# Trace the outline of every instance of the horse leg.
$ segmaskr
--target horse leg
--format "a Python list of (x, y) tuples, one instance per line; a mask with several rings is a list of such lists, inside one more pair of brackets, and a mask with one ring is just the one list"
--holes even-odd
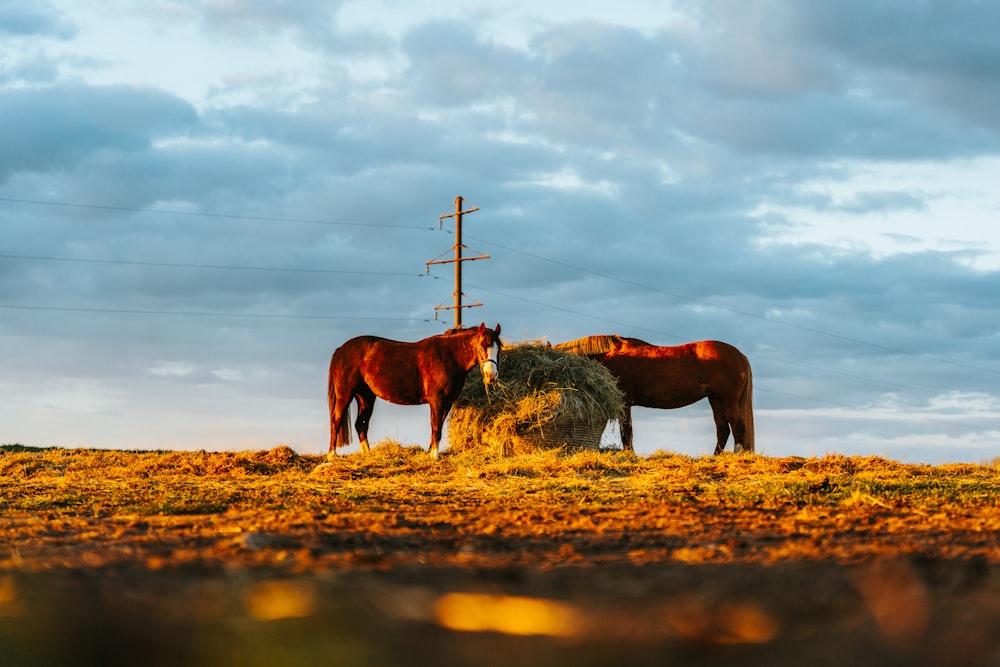
[(438, 447), (442, 435), (444, 419), (450, 409), (450, 405), (442, 405), (442, 400), (429, 400), (430, 409), (431, 437), (429, 452), (434, 459), (438, 459)]
[(631, 415), (631, 406), (626, 405), (622, 415), (619, 420), (620, 432), (623, 450), (628, 451), (634, 451), (633, 444), (633, 429)]
[(729, 437), (731, 430), (721, 401), (714, 396), (709, 396), (709, 402), (713, 412), (713, 417), (716, 425), (717, 437), (717, 444), (713, 455), (720, 455), (725, 449), (726, 443)]
[(355, 424), (356, 430), (359, 436), (360, 448), (361, 452), (369, 452), (368, 431), (370, 420), (373, 410), (376, 397), (370, 389), (357, 392), (356, 399), (358, 408), (358, 412)]
[(327, 457), (330, 458), (336, 456), (337, 436), (340, 426), (340, 422), (343, 417), (341, 413), (337, 411), (336, 407), (332, 400), (329, 407), (330, 413), (330, 437)]
[(332, 461), (336, 456), (336, 449), (338, 444), (347, 445), (350, 441), (350, 431), (346, 421), (349, 415), (349, 406), (352, 395), (338, 392), (331, 386), (329, 393), (330, 431), (330, 440), (327, 458)]
[(741, 420), (734, 420), (732, 427), (734, 442), (734, 451), (737, 453), (741, 453), (745, 451), (750, 451), (745, 449), (744, 444), (745, 429), (744, 422)]
[(727, 438), (731, 430), (734, 444), (733, 449), (736, 454), (746, 452), (753, 453), (752, 443), (747, 444), (747, 428), (746, 415), (738, 400), (720, 401), (712, 403), (721, 445), (716, 448), (716, 455), (724, 449), (725, 443), (722, 433), (724, 427)]
[(746, 451), (752, 453), (752, 449), (747, 447), (746, 439), (746, 426), (745, 417), (739, 409), (738, 405), (734, 404), (728, 413), (731, 417), (732, 431), (734, 442), (734, 452), (739, 453)]

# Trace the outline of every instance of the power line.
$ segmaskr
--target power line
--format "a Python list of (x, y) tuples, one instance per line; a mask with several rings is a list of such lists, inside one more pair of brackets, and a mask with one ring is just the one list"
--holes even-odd
[[(675, 299), (713, 308), (718, 310), (780, 326), (901, 355), (922, 358), (964, 369), (978, 371), (1000, 376), (1000, 370), (966, 364), (869, 341), (826, 331), (806, 326), (774, 319), (758, 314), (718, 305), (710, 301), (679, 294), (641, 283), (528, 252), (481, 238), (473, 238), (476, 242), (494, 246), (503, 250), (555, 265), (560, 266), (607, 280), (661, 294)], [(633, 327), (638, 329), (651, 330), (643, 327)]]
[(294, 223), (371, 228), (382, 228), (427, 231), (436, 229), (432, 226), (421, 226), (351, 221), (340, 221), (323, 219), (295, 218), (272, 216), (257, 216), (160, 209), (89, 204), (0, 197), (1, 202), (57, 207), (149, 214), (155, 214), (261, 222)]
[[(598, 321), (625, 326), (631, 329), (649, 332), (678, 340), (686, 340), (679, 335), (648, 327), (625, 323), (574, 309), (549, 304), (505, 293), (488, 287), (474, 286), (477, 290), (486, 292), (538, 306)], [(940, 393), (939, 391), (891, 381), (882, 380), (786, 360), (762, 354), (755, 354), (753, 358), (766, 360), (796, 367), (805, 370), (824, 373), (866, 382), (924, 393), (932, 396)], [(830, 402), (831, 404), (849, 407), (844, 404)]]
[(741, 316), (755, 319), (812, 333), (835, 338), (898, 353), (909, 354), (905, 351), (875, 343), (836, 334), (817, 329), (773, 319), (765, 316), (724, 306), (720, 306), (707, 300), (680, 294), (627, 279), (596, 271), (559, 260), (549, 258), (486, 240), (476, 238), (476, 242), (485, 243), (527, 257), (587, 274), (607, 280), (661, 294), (675, 299), (713, 308)]
[(519, 296), (513, 295), (488, 287), (470, 284), (474, 289), (537, 306), (611, 324), (656, 334), (683, 341), (683, 337), (641, 325), (634, 325), (586, 312), (534, 300)]
[[(807, 332), (906, 355), (928, 357), (896, 348), (769, 318), (753, 313), (718, 305), (706, 300), (684, 295), (529, 252), (477, 237), (476, 242), (488, 244), (509, 252), (599, 278), (727, 312)], [(313, 274), (371, 275), (403, 277), (425, 277), (425, 273), (405, 272), (209, 264), (66, 257), (37, 255), (0, 254), (0, 258), (15, 260), (65, 262), (178, 269), (279, 272)], [(10, 310), (226, 318), (410, 322), (432, 320), (402, 317), (373, 317), (194, 311), (169, 311), (165, 310), (0, 304), (0, 308)], [(141, 213), (256, 221), (319, 224), (413, 230), (435, 230), (429, 227), (260, 216), (233, 215), (98, 205), (5, 198), (0, 201), (28, 204)], [(480, 290), (550, 309), (681, 340), (682, 336), (648, 327), (628, 324), (576, 310), (509, 294), (485, 287), (475, 287)], [(932, 390), (896, 382), (890, 382), (797, 363), (762, 355), (756, 357), (815, 371), (836, 375), (866, 382), (933, 394)], [(790, 394), (761, 387), (762, 392), (845, 408), (855, 407), (843, 403), (807, 396)], [(943, 360), (938, 361), (967, 369), (995, 372), (991, 370)], [(954, 424), (943, 420), (933, 419), (944, 424)]]
[[(385, 276), (412, 277), (425, 277), (424, 273), (362, 270), (327, 269), (233, 265), (224, 265), (160, 262), (145, 261), (85, 258), (76, 258), (52, 256), (5, 254), (0, 254), (0, 259), (8, 259), (32, 261), (44, 261), (114, 265), (140, 266), (162, 268), (204, 269), (219, 270), (301, 273), (312, 274), (369, 275)], [(437, 280), (437, 276), (425, 276)]]
[(41, 306), (10, 304), (0, 304), (0, 309), (32, 311), (44, 311), (144, 315), (233, 318), (268, 319), (327, 320), (369, 321), (399, 321), (410, 322), (414, 321), (431, 322), (430, 318), (421, 318), (374, 316), (305, 315), (285, 314), (255, 313), (214, 312), (204, 311), (177, 311), (142, 309), (110, 308), (55, 306)]
[[(179, 268), (300, 273), (373, 275), (403, 277), (426, 277), (440, 281), (438, 276), (427, 276), (423, 273), (321, 269), (197, 264), (57, 257), (48, 256), (0, 254), (0, 259), (140, 266), (160, 268)], [(355, 318), (327, 316), (260, 314), (122, 309), (0, 305), (3, 308), (10, 309), (131, 314), (259, 318), (278, 319), (302, 319), (410, 321), (410, 318)], [(581, 311), (513, 295), (488, 287), (469, 285), (478, 290), (541, 307), (610, 324), (647, 332), (678, 340), (685, 340), (680, 335), (645, 326), (631, 324)], [(799, 363), (756, 353), (755, 357), (815, 372), (821, 372), (861, 381), (934, 395), (937, 391), (896, 382), (887, 381)]]
[[(1000, 375), (1000, 370), (966, 364), (869, 341), (767, 317), (759, 314), (719, 305), (707, 300), (681, 294), (522, 250), (490, 240), (469, 236), (473, 240), (516, 254), (606, 280), (660, 294), (678, 300), (713, 308), (722, 311), (776, 325), (897, 354), (933, 360), (954, 367)], [(157, 214), (167, 214), (198, 217), (275, 222), (337, 225), (380, 228), (437, 231), (435, 227), (414, 226), (263, 216), (253, 216), (152, 209), (0, 197), (0, 201), (25, 204)], [(281, 269), (269, 267), (234, 267), (143, 262), (119, 262), (139, 265), (192, 268), (208, 268), (236, 270), (289, 271), (313, 272), (309, 269)], [(521, 299), (527, 302), (567, 312), (573, 311), (548, 304)], [(583, 313), (576, 313), (613, 324), (623, 324), (610, 319), (596, 317)], [(422, 275), (418, 274), (371, 272), (375, 275)], [(657, 333), (663, 333), (647, 327), (632, 326), (632, 328)], [(116, 260), (91, 260), (98, 263), (120, 263)], [(64, 259), (59, 261), (92, 261)], [(678, 335), (666, 334), (675, 338), (682, 339)], [(315, 270), (321, 272), (334, 270)]]
[[(629, 324), (581, 311), (537, 301), (505, 293), (489, 287), (470, 285), (478, 290), (519, 301), (598, 321), (625, 326), (632, 329), (650, 332), (679, 340), (685, 340), (680, 336), (643, 326)], [(755, 359), (764, 359), (797, 367), (806, 370), (834, 375), (867, 382), (874, 384), (904, 389), (936, 396), (938, 391), (897, 382), (887, 381), (789, 361), (765, 355), (755, 354)], [(858, 409), (858, 407), (842, 402), (774, 390), (767, 387), (758, 387), (754, 389), (763, 393), (786, 397), (848, 409)], [(924, 415), (927, 421), (955, 427), (967, 428), (966, 425)], [(482, 238), (476, 241), (483, 242)]]

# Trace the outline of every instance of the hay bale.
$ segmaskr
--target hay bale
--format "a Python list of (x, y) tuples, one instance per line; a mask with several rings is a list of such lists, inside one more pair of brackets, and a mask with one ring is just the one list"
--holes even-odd
[(454, 451), (486, 446), (507, 455), (557, 447), (597, 450), (608, 421), (620, 418), (624, 409), (623, 396), (610, 372), (602, 365), (579, 355), (537, 344), (521, 344), (504, 348), (499, 359), (499, 386), (486, 390), (479, 370), (475, 369), (468, 374), (463, 390), (449, 416), (448, 441)]

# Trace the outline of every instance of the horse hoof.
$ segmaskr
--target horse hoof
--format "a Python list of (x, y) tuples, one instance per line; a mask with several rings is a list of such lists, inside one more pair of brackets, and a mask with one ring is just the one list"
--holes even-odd
[(338, 456), (334, 450), (332, 450), (328, 452), (326, 456), (326, 460), (331, 462), (337, 460)]

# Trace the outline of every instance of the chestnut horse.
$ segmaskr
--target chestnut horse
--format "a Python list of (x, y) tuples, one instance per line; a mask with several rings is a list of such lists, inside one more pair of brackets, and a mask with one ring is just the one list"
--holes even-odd
[(374, 336), (362, 336), (350, 339), (333, 352), (328, 377), (328, 395), (331, 429), (328, 457), (336, 456), (336, 446), (349, 444), (351, 439), (348, 411), (352, 399), (356, 400), (358, 413), (355, 423), (362, 451), (369, 451), (367, 432), (376, 397), (396, 404), (409, 405), (429, 404), (431, 424), (430, 454), (436, 458), (445, 418), (462, 389), (468, 371), (478, 364), (481, 368), (484, 382), (488, 386), (497, 379), (499, 351), (501, 347), (499, 323), (492, 331), (482, 323), (476, 328), (454, 330), (415, 342), (400, 342)]
[(639, 339), (610, 335), (601, 335), (582, 338), (554, 346), (597, 360), (609, 369), (625, 396), (626, 409), (620, 424), (623, 447), (632, 450), (631, 407), (680, 408), (707, 397), (713, 412), (717, 434), (716, 454), (723, 452), (731, 432), (734, 440), (734, 452), (754, 452), (755, 444), (752, 399), (752, 374), (748, 359), (735, 347), (720, 341), (699, 341), (676, 346), (655, 346)]

